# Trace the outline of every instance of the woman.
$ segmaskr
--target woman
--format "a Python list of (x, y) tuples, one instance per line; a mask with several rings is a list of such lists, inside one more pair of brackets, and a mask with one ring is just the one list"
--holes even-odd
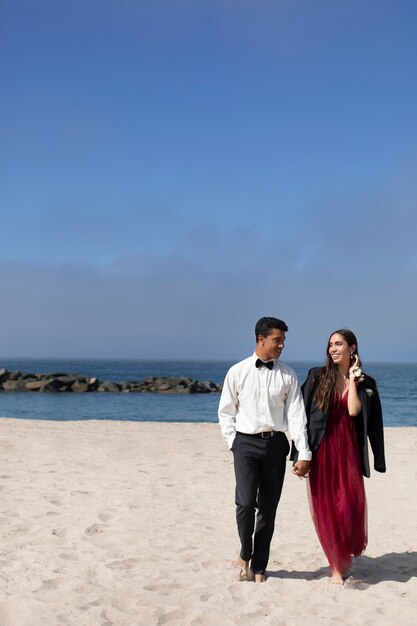
[[(319, 539), (330, 565), (332, 582), (342, 585), (353, 558), (361, 555), (367, 546), (367, 515), (363, 476), (369, 477), (370, 473), (367, 439), (369, 439), (374, 456), (374, 469), (385, 473), (385, 465), (382, 414), (380, 401), (375, 380), (362, 372), (358, 352), (358, 344), (355, 336), (349, 329), (336, 330), (330, 337), (327, 346), (327, 360), (324, 367), (311, 369), (302, 388), (308, 422), (309, 443), (313, 454), (308, 483), (310, 507)], [(293, 446), (292, 459), (296, 460), (296, 451)]]

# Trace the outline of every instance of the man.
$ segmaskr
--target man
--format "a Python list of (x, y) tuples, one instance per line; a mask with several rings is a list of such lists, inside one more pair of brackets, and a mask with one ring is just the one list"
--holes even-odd
[(281, 495), (289, 444), (285, 433), (288, 429), (298, 451), (298, 459), (293, 468), (294, 473), (301, 477), (308, 473), (311, 458), (306, 431), (306, 416), (298, 379), (294, 371), (278, 361), (284, 346), (287, 325), (283, 321), (272, 317), (263, 317), (256, 323), (255, 332), (257, 345), (253, 355), (231, 367), (226, 376), (219, 406), (219, 420), (223, 436), (233, 453), (236, 482), (236, 517), (241, 546), (240, 553), (236, 563), (239, 569), (239, 580), (250, 580), (254, 578), (255, 582), (264, 582), (278, 503)]

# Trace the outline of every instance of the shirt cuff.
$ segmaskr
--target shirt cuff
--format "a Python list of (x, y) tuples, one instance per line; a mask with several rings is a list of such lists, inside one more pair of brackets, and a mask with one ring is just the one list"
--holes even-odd
[(299, 451), (298, 454), (298, 460), (307, 461), (311, 461), (312, 457), (312, 452), (310, 451)]
[(233, 443), (234, 440), (236, 436), (236, 432), (235, 432), (227, 438), (227, 444), (229, 448), (229, 450), (231, 450)]

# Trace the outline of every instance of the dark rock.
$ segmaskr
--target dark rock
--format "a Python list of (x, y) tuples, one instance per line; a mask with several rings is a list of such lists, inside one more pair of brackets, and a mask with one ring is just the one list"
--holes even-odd
[(27, 381), (25, 382), (25, 386), (28, 391), (39, 391), (44, 385), (48, 383), (48, 379), (44, 380), (33, 380)]
[(151, 376), (142, 381), (123, 381), (119, 383), (108, 381), (101, 382), (97, 377), (86, 378), (78, 375), (71, 375), (61, 372), (56, 372), (52, 374), (36, 373), (27, 373), (23, 374), (19, 371), (10, 372), (4, 368), (0, 368), (0, 391), (63, 392), (75, 392), (80, 393), (97, 391), (102, 392), (148, 392), (170, 394), (209, 393), (221, 391), (222, 386), (209, 381), (199, 381), (186, 377), (177, 377), (173, 376), (163, 377)]
[(209, 392), (216, 392), (218, 389), (216, 384), (211, 381), (200, 381), (199, 384)]
[(173, 389), (173, 393), (182, 394), (189, 394), (191, 393), (190, 388), (189, 386), (185, 386), (179, 385), (175, 388), (175, 392)]
[(42, 379), (36, 379), (26, 380), (25, 386), (28, 391), (58, 391), (67, 390), (68, 384), (60, 379), (56, 379), (52, 377), (47, 377)]
[(193, 382), (190, 386), (190, 393), (206, 393), (209, 391), (197, 381), (193, 381)]
[(41, 392), (53, 392), (58, 391), (63, 387), (65, 387), (59, 379), (53, 378), (52, 377), (44, 380), (42, 385), (41, 386), (38, 391)]
[[(68, 374), (64, 372), (54, 372), (47, 375), (49, 377), (59, 378), (68, 376)], [(73, 375), (74, 378), (79, 378), (79, 376), (77, 375)]]
[(23, 374), (19, 371), (15, 371), (13, 372), (9, 372), (8, 377), (9, 380), (17, 380), (21, 379), (22, 375)]
[(125, 381), (121, 383), (120, 388), (121, 392), (130, 392), (131, 387), (131, 383), (126, 381)]
[(9, 392), (18, 392), (27, 391), (25, 384), (25, 381), (19, 380), (6, 380), (6, 381), (2, 383), (3, 389), (4, 391)]
[(78, 380), (77, 376), (61, 374), (56, 378), (62, 383), (62, 386), (69, 387), (70, 387)]
[(172, 387), (170, 383), (166, 381), (158, 381), (155, 385), (155, 386), (158, 391), (162, 391), (162, 392), (167, 390), (172, 389)]
[(87, 380), (89, 387), (89, 391), (95, 391), (97, 390), (100, 383), (99, 379), (95, 377), (90, 377), (92, 378), (88, 378)]
[(129, 390), (127, 391), (136, 393), (141, 392), (145, 392), (146, 390), (145, 385), (141, 383), (130, 383), (129, 386)]
[(103, 382), (98, 386), (97, 391), (102, 392), (120, 392), (121, 388), (122, 387), (118, 384), (113, 382), (108, 381), (104, 381), (106, 382)]
[(83, 379), (78, 379), (71, 385), (71, 389), (73, 392), (80, 393), (88, 392), (89, 390), (89, 384), (87, 380)]

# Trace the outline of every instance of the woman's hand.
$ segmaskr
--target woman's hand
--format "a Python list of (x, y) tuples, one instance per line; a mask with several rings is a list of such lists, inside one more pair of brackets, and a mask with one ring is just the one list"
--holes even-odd
[(349, 377), (353, 376), (353, 377), (358, 374), (360, 374), (363, 372), (358, 372), (360, 369), (361, 362), (358, 354), (354, 354), (354, 360), (352, 364), (349, 369)]
[(347, 400), (348, 410), (350, 416), (354, 417), (360, 413), (362, 406), (357, 387), (359, 383), (363, 382), (364, 376), (360, 366), (361, 365), (359, 357), (356, 353), (355, 355), (354, 361), (349, 370), (349, 391)]

